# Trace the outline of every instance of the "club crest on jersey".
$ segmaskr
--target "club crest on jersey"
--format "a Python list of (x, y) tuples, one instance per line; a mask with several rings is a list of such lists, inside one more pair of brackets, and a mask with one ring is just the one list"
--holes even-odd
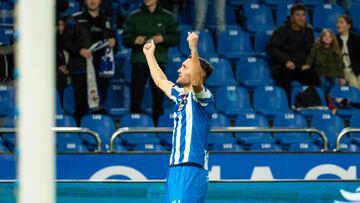
[(177, 113), (178, 112), (182, 110), (183, 110), (187, 102), (187, 97), (184, 95), (180, 95), (180, 98), (178, 100), (179, 105), (177, 109)]

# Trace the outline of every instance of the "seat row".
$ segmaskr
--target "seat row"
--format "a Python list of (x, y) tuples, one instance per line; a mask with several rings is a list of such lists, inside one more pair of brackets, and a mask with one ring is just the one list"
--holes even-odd
[[(324, 143), (320, 136), (314, 133), (300, 132), (293, 132), (246, 132), (224, 133), (210, 133), (208, 138), (209, 150), (235, 151), (239, 150), (254, 151), (310, 151), (323, 148)], [(344, 121), (339, 117), (328, 112), (315, 115), (309, 126), (304, 117), (298, 114), (289, 113), (279, 114), (275, 117), (272, 128), (299, 128), (303, 129), (311, 127), (323, 131), (328, 139), (330, 148), (334, 149), (337, 135), (344, 129)], [(126, 133), (114, 140), (114, 151), (120, 152), (127, 151), (157, 151), (170, 150), (172, 143), (172, 133)], [(99, 134), (101, 142), (101, 151), (105, 152), (109, 151), (109, 144), (111, 137), (116, 130), (115, 123), (109, 116), (103, 115), (87, 115), (82, 118), (80, 127), (87, 128)], [(57, 133), (57, 146), (60, 152), (72, 152), (79, 150), (78, 146), (86, 151), (92, 152), (96, 151), (97, 144), (96, 139), (88, 134), (80, 133)], [(237, 115), (234, 126), (241, 127), (269, 128), (270, 124), (266, 117), (259, 114), (253, 114), (250, 113)], [(139, 128), (149, 128), (154, 127), (154, 123), (150, 117), (144, 114), (125, 114), (120, 121), (120, 127)], [(343, 151), (358, 151), (360, 144), (360, 133), (351, 133), (342, 138), (340, 148)], [(212, 128), (227, 127), (231, 126), (229, 118), (222, 114), (214, 113), (212, 121)], [(7, 132), (0, 135), (0, 143), (9, 150), (13, 152), (15, 145), (15, 135)], [(56, 115), (56, 127), (76, 127), (74, 119), (68, 115)], [(159, 118), (158, 127), (164, 127), (173, 128), (173, 114), (164, 114)], [(360, 128), (360, 113), (351, 118), (349, 126), (353, 128)], [(7, 117), (3, 123), (3, 127), (14, 127), (16, 118), (12, 117)]]

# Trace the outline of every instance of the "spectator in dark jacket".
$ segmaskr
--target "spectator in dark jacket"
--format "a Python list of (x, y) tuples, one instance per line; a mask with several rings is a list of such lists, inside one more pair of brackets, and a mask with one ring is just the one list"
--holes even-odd
[(352, 22), (351, 18), (347, 15), (343, 15), (338, 18), (337, 23), (338, 36), (337, 37), (341, 50), (342, 55), (345, 66), (344, 72), (346, 81), (352, 86), (360, 88), (360, 36), (351, 33)]
[(68, 80), (69, 72), (67, 68), (68, 57), (68, 53), (64, 50), (62, 43), (61, 43), (63, 39), (63, 34), (67, 17), (62, 17), (57, 20), (57, 24), (56, 43), (56, 63), (57, 67), (56, 74), (56, 88), (58, 92), (60, 99), (61, 102), (63, 98), (63, 93), (68, 83)]
[(287, 94), (290, 103), (291, 87), (291, 81), (297, 80), (298, 81), (305, 85), (318, 86), (319, 84), (319, 80), (315, 70), (312, 68), (301, 72), (301, 68), (305, 63), (308, 55), (314, 43), (314, 39), (312, 29), (306, 22), (305, 7), (301, 4), (294, 4), (291, 9), (290, 21), (285, 25), (280, 27), (273, 33), (267, 46), (267, 52), (273, 61), (275, 63), (271, 65), (271, 73), (273, 78), (279, 86), (283, 87)]
[[(177, 46), (180, 40), (180, 34), (176, 20), (172, 13), (162, 8), (157, 4), (157, 0), (144, 0), (144, 4), (137, 10), (132, 13), (125, 22), (123, 36), (123, 41), (124, 45), (132, 49), (131, 59), (132, 65), (131, 97), (131, 113), (141, 113), (141, 103), (145, 84), (150, 75), (146, 60), (142, 50), (144, 45), (148, 40), (153, 39), (157, 47), (155, 55), (160, 67), (164, 70), (164, 64), (166, 64), (168, 56), (167, 55), (168, 47), (173, 46)], [(163, 113), (163, 93), (154, 83), (150, 77), (154, 105), (153, 112), (153, 118), (155, 123), (157, 122), (157, 118)]]
[[(93, 53), (88, 49), (94, 43), (104, 39), (109, 39), (109, 47), (113, 47), (116, 48), (115, 34), (111, 27), (111, 21), (100, 11), (100, 7), (101, 0), (86, 0), (84, 1), (86, 9), (82, 12), (76, 14), (68, 19), (65, 29), (63, 43), (64, 47), (69, 53), (69, 60), (68, 67), (74, 89), (76, 107), (74, 115), (79, 125), (82, 116), (87, 113), (88, 102), (87, 87), (87, 71), (86, 59), (92, 56), (93, 60), (93, 63), (96, 75), (97, 86), (100, 93), (100, 97), (102, 102), (106, 101), (106, 96), (109, 83), (109, 78), (101, 77), (98, 75), (101, 58), (105, 51), (101, 50)], [(104, 113), (103, 108), (97, 112), (93, 113)]]

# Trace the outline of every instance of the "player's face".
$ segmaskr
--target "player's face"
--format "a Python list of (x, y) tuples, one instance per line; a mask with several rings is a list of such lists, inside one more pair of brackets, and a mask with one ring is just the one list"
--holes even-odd
[(183, 87), (188, 86), (191, 84), (191, 79), (190, 62), (188, 58), (187, 60), (183, 62), (182, 66), (178, 69), (178, 74), (179, 74), (178, 78), (176, 82), (179, 86)]
[(305, 26), (306, 22), (306, 20), (305, 11), (303, 10), (298, 10), (296, 11), (295, 11), (291, 17), (292, 18), (292, 22), (300, 26)]
[(86, 5), (87, 9), (91, 11), (98, 10), (100, 6), (101, 0), (85, 0), (84, 4)]
[(337, 22), (336, 26), (337, 24), (337, 30), (339, 33), (343, 33), (347, 31), (347, 32), (349, 31), (351, 26), (349, 26), (351, 25), (347, 23), (345, 19), (340, 17), (341, 18), (338, 18)]

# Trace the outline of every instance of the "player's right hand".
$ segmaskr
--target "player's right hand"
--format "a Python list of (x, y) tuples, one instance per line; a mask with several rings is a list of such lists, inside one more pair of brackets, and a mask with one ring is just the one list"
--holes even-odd
[(90, 50), (86, 49), (81, 49), (80, 51), (80, 55), (84, 57), (84, 58), (88, 58), (92, 56), (90, 55), (92, 55)]
[(152, 39), (148, 41), (143, 47), (143, 51), (145, 55), (152, 54), (154, 54), (155, 50), (155, 44), (153, 40)]
[(197, 46), (199, 37), (197, 33), (195, 32), (188, 32), (188, 36), (187, 39), (189, 46), (189, 47), (191, 50), (196, 49), (197, 49)]

